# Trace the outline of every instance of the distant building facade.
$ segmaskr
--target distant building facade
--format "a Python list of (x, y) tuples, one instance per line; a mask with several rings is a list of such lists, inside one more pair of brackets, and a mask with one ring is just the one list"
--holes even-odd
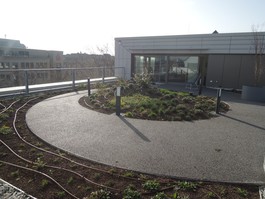
[[(0, 70), (2, 70), (0, 77), (0, 87), (8, 87), (13, 86), (24, 85), (25, 81), (23, 71), (17, 69), (40, 69), (59, 68), (63, 66), (63, 51), (49, 51), (43, 50), (27, 49), (24, 44), (22, 44), (17, 40), (4, 39), (0, 39)], [(52, 81), (56, 79), (56, 75), (44, 70), (34, 71), (28, 73), (28, 75), (32, 81), (34, 78), (34, 83), (40, 83)], [(11, 72), (4, 72), (8, 70), (14, 70)]]
[[(241, 89), (243, 85), (250, 85), (254, 84), (254, 70), (255, 56), (253, 42), (253, 33), (219, 33), (216, 31), (212, 34), (185, 35), (167, 36), (135, 37), (119, 38), (115, 38), (115, 67), (125, 67), (125, 75), (127, 79), (131, 78), (133, 74), (147, 72), (151, 74), (155, 82), (181, 82), (183, 83), (193, 81), (198, 75), (202, 76), (203, 85), (210, 87), (220, 87), (236, 89)], [(265, 45), (265, 32), (260, 32), (259, 36), (264, 40), (262, 41)], [(265, 86), (265, 72), (261, 79), (260, 85)], [(264, 56), (263, 63), (265, 63)]]

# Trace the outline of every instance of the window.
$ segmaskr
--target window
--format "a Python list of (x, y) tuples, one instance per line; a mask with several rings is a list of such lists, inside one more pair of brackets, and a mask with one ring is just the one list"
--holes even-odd
[(198, 75), (199, 57), (197, 56), (190, 56), (168, 55), (134, 55), (133, 60), (132, 73), (140, 74), (143, 73), (150, 73), (154, 81), (159, 82), (186, 82)]

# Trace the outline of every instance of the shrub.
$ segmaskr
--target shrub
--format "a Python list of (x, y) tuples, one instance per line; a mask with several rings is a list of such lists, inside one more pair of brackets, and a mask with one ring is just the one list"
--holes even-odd
[(184, 101), (182, 102), (188, 103), (192, 103), (194, 99), (194, 98), (190, 96), (187, 96), (182, 99)]
[(153, 119), (157, 117), (157, 114), (152, 111), (148, 114), (148, 116), (149, 118)]
[(132, 112), (126, 112), (125, 115), (127, 117), (132, 118), (134, 116)]
[(151, 83), (152, 79), (150, 74), (146, 73), (141, 73), (143, 74), (134, 74), (132, 81), (135, 83), (135, 86), (139, 87), (137, 88), (141, 90), (149, 88), (151, 85)]
[(185, 111), (189, 108), (184, 104), (178, 104), (176, 107), (177, 112), (179, 110)]

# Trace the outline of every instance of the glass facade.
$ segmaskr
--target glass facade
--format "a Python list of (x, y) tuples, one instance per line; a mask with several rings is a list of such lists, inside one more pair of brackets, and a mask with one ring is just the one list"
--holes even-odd
[(132, 74), (150, 73), (152, 75), (154, 82), (186, 82), (191, 81), (198, 76), (199, 66), (199, 56), (189, 56), (169, 55), (133, 55), (133, 61)]

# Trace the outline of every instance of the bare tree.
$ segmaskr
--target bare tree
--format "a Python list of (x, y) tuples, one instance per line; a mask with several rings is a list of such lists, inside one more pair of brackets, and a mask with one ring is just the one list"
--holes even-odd
[(114, 66), (114, 58), (111, 54), (110, 49), (108, 45), (109, 44), (106, 44), (102, 46), (97, 46), (96, 49), (96, 53), (93, 49), (91, 50), (90, 51), (90, 55), (91, 53), (94, 64), (95, 67), (108, 67), (110, 68)]
[(264, 34), (259, 31), (259, 26), (252, 26), (253, 39), (253, 43), (254, 57), (255, 55), (254, 62), (254, 71), (255, 85), (257, 86), (260, 82), (262, 75), (264, 72), (264, 59), (265, 47)]

